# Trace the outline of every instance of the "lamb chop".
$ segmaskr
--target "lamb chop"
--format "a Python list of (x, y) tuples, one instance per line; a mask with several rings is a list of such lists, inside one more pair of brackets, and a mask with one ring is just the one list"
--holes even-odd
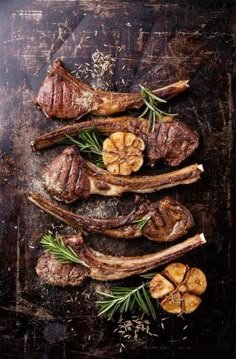
[[(31, 201), (43, 210), (65, 223), (73, 227), (84, 231), (104, 234), (112, 237), (129, 239), (144, 236), (151, 240), (161, 242), (167, 242), (172, 241), (184, 235), (195, 224), (191, 214), (186, 207), (175, 200), (168, 197), (163, 198), (157, 202), (153, 203), (146, 199), (138, 198), (135, 205), (135, 209), (125, 216), (111, 219), (97, 219), (85, 217), (66, 210), (37, 193), (32, 193), (29, 197), (30, 201)], [(142, 226), (140, 225), (140, 221), (144, 221)]]
[(69, 238), (63, 238), (65, 243), (70, 245), (84, 262), (90, 267), (88, 268), (79, 264), (61, 264), (51, 253), (46, 253), (39, 258), (36, 268), (36, 272), (43, 282), (53, 285), (64, 286), (79, 286), (85, 279), (89, 277), (93, 279), (104, 281), (112, 280), (116, 280), (143, 273), (169, 262), (206, 243), (206, 241), (203, 233), (194, 236), (180, 243), (160, 251), (156, 253), (133, 257), (122, 257), (107, 255), (105, 255), (90, 248), (86, 245), (80, 235), (76, 235)]
[(97, 194), (105, 196), (119, 196), (125, 192), (146, 193), (150, 193), (181, 184), (189, 184), (198, 180), (202, 172), (204, 171), (202, 165), (194, 164), (175, 171), (159, 175), (151, 176), (113, 176), (107, 171), (100, 168), (88, 161), (83, 159), (80, 155), (76, 146), (69, 146), (53, 159), (45, 168), (43, 172), (43, 176), (46, 190), (56, 199), (70, 204), (78, 199), (85, 199), (93, 194)]
[[(65, 69), (60, 59), (57, 59), (54, 63), (43, 83), (39, 90), (35, 103), (37, 107), (43, 111), (49, 118), (58, 118), (67, 119), (76, 118), (78, 119), (88, 113), (95, 115), (109, 115), (127, 110), (128, 109), (139, 109), (144, 103), (142, 97), (139, 93), (118, 93), (95, 90), (89, 86), (81, 82)], [(184, 80), (153, 91), (152, 92), (163, 99), (168, 99), (183, 91), (188, 88), (188, 81)]]
[(192, 154), (199, 144), (199, 137), (196, 131), (184, 123), (171, 117), (163, 117), (164, 122), (156, 121), (155, 130), (151, 134), (148, 130), (148, 120), (143, 118), (137, 119), (132, 117), (125, 116), (117, 118), (102, 118), (74, 124), (57, 129), (39, 137), (32, 143), (32, 150), (40, 150), (61, 142), (67, 138), (66, 135), (77, 136), (79, 132), (86, 130), (90, 128), (95, 128), (98, 133), (106, 135), (116, 132), (129, 132), (134, 134), (139, 137), (144, 141), (146, 150), (146, 156), (149, 165), (153, 166), (158, 161), (163, 158), (170, 166), (176, 166)]

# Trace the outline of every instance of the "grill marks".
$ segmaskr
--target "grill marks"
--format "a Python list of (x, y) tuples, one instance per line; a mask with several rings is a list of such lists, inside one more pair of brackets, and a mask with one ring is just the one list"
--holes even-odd
[[(45, 211), (49, 213), (65, 223), (75, 228), (89, 232), (100, 233), (118, 238), (136, 238), (142, 236), (144, 236), (153, 241), (164, 242), (172, 241), (182, 236), (195, 224), (191, 214), (188, 209), (175, 200), (168, 197), (166, 197), (155, 203), (152, 203), (147, 200), (138, 199), (134, 210), (127, 215), (116, 218), (108, 219), (103, 220), (85, 217), (66, 210), (56, 204), (51, 202), (42, 196), (36, 193), (32, 193), (29, 198), (32, 202)], [(135, 222), (144, 217), (150, 217), (150, 221), (142, 228)]]
[(66, 203), (70, 203), (78, 199), (84, 199), (93, 194), (98, 194), (106, 196), (119, 196), (123, 193), (128, 192), (145, 193), (149, 193), (181, 184), (188, 184), (197, 181), (203, 171), (202, 167), (196, 164), (165, 174), (153, 176), (114, 176), (80, 157), (76, 146), (69, 146), (51, 161), (45, 168), (43, 172), (43, 177), (46, 190), (57, 199)]
[(136, 274), (140, 274), (169, 262), (206, 243), (203, 233), (197, 235), (186, 240), (181, 243), (155, 253), (142, 256), (132, 257), (120, 257), (108, 255), (105, 255), (90, 248), (84, 243), (82, 237), (78, 235), (71, 237), (63, 238), (64, 242), (74, 248), (80, 258), (89, 265), (89, 269), (81, 265), (63, 264), (59, 263), (51, 254), (47, 253), (40, 257), (37, 264), (36, 271), (43, 282), (53, 285), (67, 286), (65, 285), (78, 286), (88, 277), (98, 280), (115, 280), (128, 277)]
[(59, 200), (63, 200), (68, 203), (72, 202), (79, 198), (86, 199), (89, 195), (89, 187), (90, 189), (89, 181), (84, 169), (84, 162), (80, 160), (79, 155), (75, 156), (74, 149), (73, 147), (70, 147), (63, 152), (63, 156), (60, 156), (60, 161), (57, 161), (57, 157), (53, 160), (51, 164), (45, 167), (42, 176), (44, 180), (47, 189), (55, 198)]
[(125, 116), (118, 118), (104, 118), (97, 120), (93, 120), (72, 125), (63, 127), (39, 137), (32, 143), (33, 150), (39, 150), (55, 144), (66, 138), (66, 134), (72, 136), (76, 136), (79, 132), (95, 126), (98, 133), (108, 135), (115, 132), (129, 132), (139, 137), (144, 141), (146, 149), (146, 158), (149, 165), (154, 166), (161, 158), (170, 165), (174, 166), (178, 165), (193, 153), (199, 144), (199, 137), (196, 131), (181, 121), (168, 117), (165, 122), (156, 121), (155, 132), (148, 133), (148, 121), (145, 119), (137, 119)]
[[(178, 171), (160, 176), (146, 177), (135, 177), (125, 178), (112, 176), (81, 158), (75, 146), (71, 146), (58, 155), (45, 169), (43, 175), (46, 188), (56, 199), (70, 203), (80, 198), (85, 198), (94, 193), (105, 195), (120, 195), (127, 191), (147, 193), (181, 184), (187, 184), (198, 180), (203, 169), (197, 165), (190, 166)], [(126, 216), (105, 220), (93, 219), (67, 211), (38, 194), (34, 193), (29, 198), (33, 203), (60, 220), (76, 228), (119, 238), (133, 238), (144, 236), (151, 240), (162, 242), (172, 241), (184, 235), (195, 223), (189, 210), (173, 199), (166, 197), (156, 203), (152, 203), (146, 200), (137, 202), (135, 209)], [(78, 285), (87, 277), (102, 280), (110, 280), (123, 278), (135, 274), (144, 272), (157, 266), (170, 261), (205, 242), (204, 236), (198, 235), (182, 243), (156, 254), (139, 257), (118, 258), (101, 254), (87, 247), (80, 236), (68, 238), (68, 243), (76, 248), (80, 258), (90, 265), (90, 269), (79, 266), (61, 265), (50, 254), (46, 254), (40, 258), (36, 269), (39, 276), (47, 283), (59, 285)], [(139, 108), (144, 104), (139, 94), (130, 94), (108, 93), (101, 91), (96, 91), (78, 81), (68, 72), (64, 68), (60, 60), (56, 60), (51, 71), (40, 88), (36, 104), (48, 117), (65, 118), (79, 118), (85, 114), (90, 112), (95, 115), (107, 115), (133, 108)], [(170, 166), (176, 166), (191, 154), (198, 145), (198, 136), (196, 132), (182, 122), (172, 119), (165, 122), (157, 122), (153, 133), (148, 133), (148, 121), (144, 119), (137, 120), (127, 117), (114, 119), (104, 119), (66, 127), (40, 137), (33, 143), (33, 148), (37, 150), (51, 145), (65, 138), (65, 133), (75, 135), (80, 127), (84, 129), (93, 126), (103, 133), (111, 133), (117, 131), (132, 132), (144, 140), (146, 145), (149, 164), (153, 165), (162, 157)], [(186, 80), (155, 91), (158, 96), (165, 98), (171, 98), (188, 87)], [(151, 217), (142, 229), (134, 222), (143, 217)]]
[[(123, 111), (130, 108), (140, 108), (143, 104), (142, 96), (138, 93), (131, 94), (129, 93), (117, 93), (93, 90), (92, 88), (73, 77), (64, 67), (60, 59), (57, 59), (54, 63), (38, 92), (36, 103), (37, 107), (39, 108), (51, 118), (62, 118), (66, 119), (73, 118), (79, 118), (85, 114), (91, 112), (95, 115), (108, 115)], [(160, 95), (164, 98), (168, 98), (172, 97), (188, 88), (188, 81), (184, 80), (155, 91), (155, 93)], [(84, 102), (83, 105), (76, 106), (76, 99), (84, 101), (86, 98), (90, 100)], [(74, 96), (72, 98), (72, 92)]]

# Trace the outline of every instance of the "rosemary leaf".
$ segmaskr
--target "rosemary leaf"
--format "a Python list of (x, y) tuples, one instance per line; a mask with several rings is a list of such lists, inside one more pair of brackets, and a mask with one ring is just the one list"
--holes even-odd
[(145, 302), (142, 297), (139, 291), (138, 291), (134, 294), (136, 298), (137, 303), (138, 301), (139, 306), (142, 310), (144, 313), (149, 314), (149, 312)]
[(66, 134), (65, 135), (67, 138), (67, 144), (69, 143), (76, 144), (81, 152), (88, 153), (95, 155), (94, 157), (94, 161), (96, 165), (102, 168), (106, 168), (103, 162), (102, 153), (102, 141), (100, 137), (97, 133), (95, 127), (92, 127), (88, 129), (78, 133), (77, 138), (71, 137), (70, 135)]
[(96, 293), (100, 295), (107, 296), (105, 297), (115, 298), (115, 296), (108, 293), (104, 292), (97, 291)]
[(147, 274), (138, 275), (142, 278), (147, 279), (151, 279), (158, 273), (156, 272), (149, 272), (151, 273), (145, 273)]
[(151, 315), (153, 319), (156, 319), (156, 313), (153, 305), (152, 304), (151, 299), (145, 287), (149, 283), (144, 283), (137, 287), (114, 287), (111, 292), (111, 294), (106, 293), (98, 292), (97, 293), (107, 298), (106, 300), (102, 301), (97, 301), (96, 303), (99, 310), (98, 315), (99, 316), (105, 315), (111, 318), (117, 313), (122, 313), (132, 311), (135, 307), (139, 307), (142, 311), (148, 315)]
[(149, 109), (147, 106), (145, 109), (139, 117), (140, 118), (144, 117), (149, 110)]
[(165, 120), (163, 116), (163, 115), (168, 116), (175, 116), (178, 114), (171, 114), (159, 109), (158, 104), (168, 103), (167, 102), (167, 101), (162, 99), (157, 96), (148, 88), (141, 85), (140, 84), (141, 91), (141, 95), (144, 103), (146, 107), (142, 113), (139, 117), (140, 118), (147, 115), (148, 119), (148, 131), (152, 133), (155, 129), (156, 120), (157, 118), (160, 122), (164, 122)]
[(135, 297), (132, 297), (130, 303), (129, 310), (132, 312), (135, 305)]
[(75, 263), (80, 264), (86, 267), (89, 267), (85, 262), (80, 259), (74, 250), (71, 246), (65, 244), (61, 236), (57, 235), (54, 239), (51, 234), (49, 234), (43, 236), (40, 242), (41, 243), (43, 247), (45, 252), (48, 252), (54, 255), (54, 256), (60, 263), (65, 264)]
[(136, 220), (135, 220), (131, 223), (135, 224), (138, 224), (138, 230), (141, 231), (148, 222), (150, 220), (151, 216), (147, 216), (149, 217), (144, 217), (140, 219)]
[(144, 297), (146, 301), (146, 303), (153, 319), (156, 320), (157, 318), (155, 310), (148, 294), (146, 290), (147, 289), (143, 287), (143, 289), (142, 287)]

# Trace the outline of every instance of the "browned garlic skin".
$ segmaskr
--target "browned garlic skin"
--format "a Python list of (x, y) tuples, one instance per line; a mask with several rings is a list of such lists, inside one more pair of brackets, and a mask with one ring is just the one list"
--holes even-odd
[(154, 276), (150, 283), (150, 293), (153, 298), (164, 298), (160, 304), (163, 309), (168, 312), (174, 314), (180, 314), (182, 313), (189, 314), (197, 309), (201, 302), (199, 295), (203, 294), (207, 287), (207, 280), (205, 274), (198, 268), (190, 268), (186, 265), (181, 263), (171, 263), (163, 270), (162, 274), (159, 273)]
[(183, 280), (186, 274), (186, 272), (188, 268), (187, 266), (181, 263), (172, 263), (166, 267), (164, 271), (164, 273), (171, 281), (177, 285), (181, 283), (182, 283)]
[(184, 293), (183, 297), (184, 313), (189, 314), (196, 310), (201, 303), (202, 302), (201, 298), (197, 296), (194, 294), (187, 292), (188, 293)]
[(160, 304), (163, 309), (169, 313), (176, 314), (180, 314), (183, 312), (182, 307), (182, 297), (180, 293), (178, 292), (173, 292), (173, 293), (163, 299)]
[(115, 132), (103, 142), (103, 152), (102, 150), (103, 161), (106, 167), (109, 172), (115, 175), (129, 175), (133, 172), (137, 172), (143, 164), (143, 152), (145, 148), (145, 145), (143, 140), (132, 133), (126, 132)]
[(191, 292), (197, 295), (200, 295), (204, 293), (207, 287), (207, 282), (205, 274), (199, 269), (197, 268), (191, 268), (188, 273), (187, 277), (185, 281), (185, 286), (186, 284), (187, 291)]
[(158, 273), (152, 280), (150, 283), (150, 293), (152, 297), (156, 299), (161, 298), (170, 293), (175, 289), (175, 286), (168, 280), (165, 277)]

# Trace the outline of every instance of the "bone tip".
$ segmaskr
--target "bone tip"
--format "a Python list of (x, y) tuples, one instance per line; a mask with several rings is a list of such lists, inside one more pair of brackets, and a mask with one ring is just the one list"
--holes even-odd
[(32, 191), (30, 191), (28, 196), (28, 200), (31, 200), (29, 201), (34, 202), (35, 197), (37, 197), (37, 193)]
[(201, 242), (202, 244), (206, 243), (206, 239), (205, 238), (204, 233), (201, 233), (199, 236), (200, 240), (201, 238)]
[(35, 146), (35, 141), (31, 141), (31, 143), (30, 143), (32, 151), (35, 152), (36, 151)]
[(189, 82), (191, 80), (180, 80), (178, 84), (178, 86), (182, 87), (182, 88), (186, 89), (190, 87)]
[(198, 164), (200, 165), (197, 165), (197, 168), (202, 172), (204, 172), (204, 168), (202, 164)]
[(187, 79), (189, 80), (185, 80), (185, 84), (186, 88), (190, 88), (189, 81), (191, 80)]

